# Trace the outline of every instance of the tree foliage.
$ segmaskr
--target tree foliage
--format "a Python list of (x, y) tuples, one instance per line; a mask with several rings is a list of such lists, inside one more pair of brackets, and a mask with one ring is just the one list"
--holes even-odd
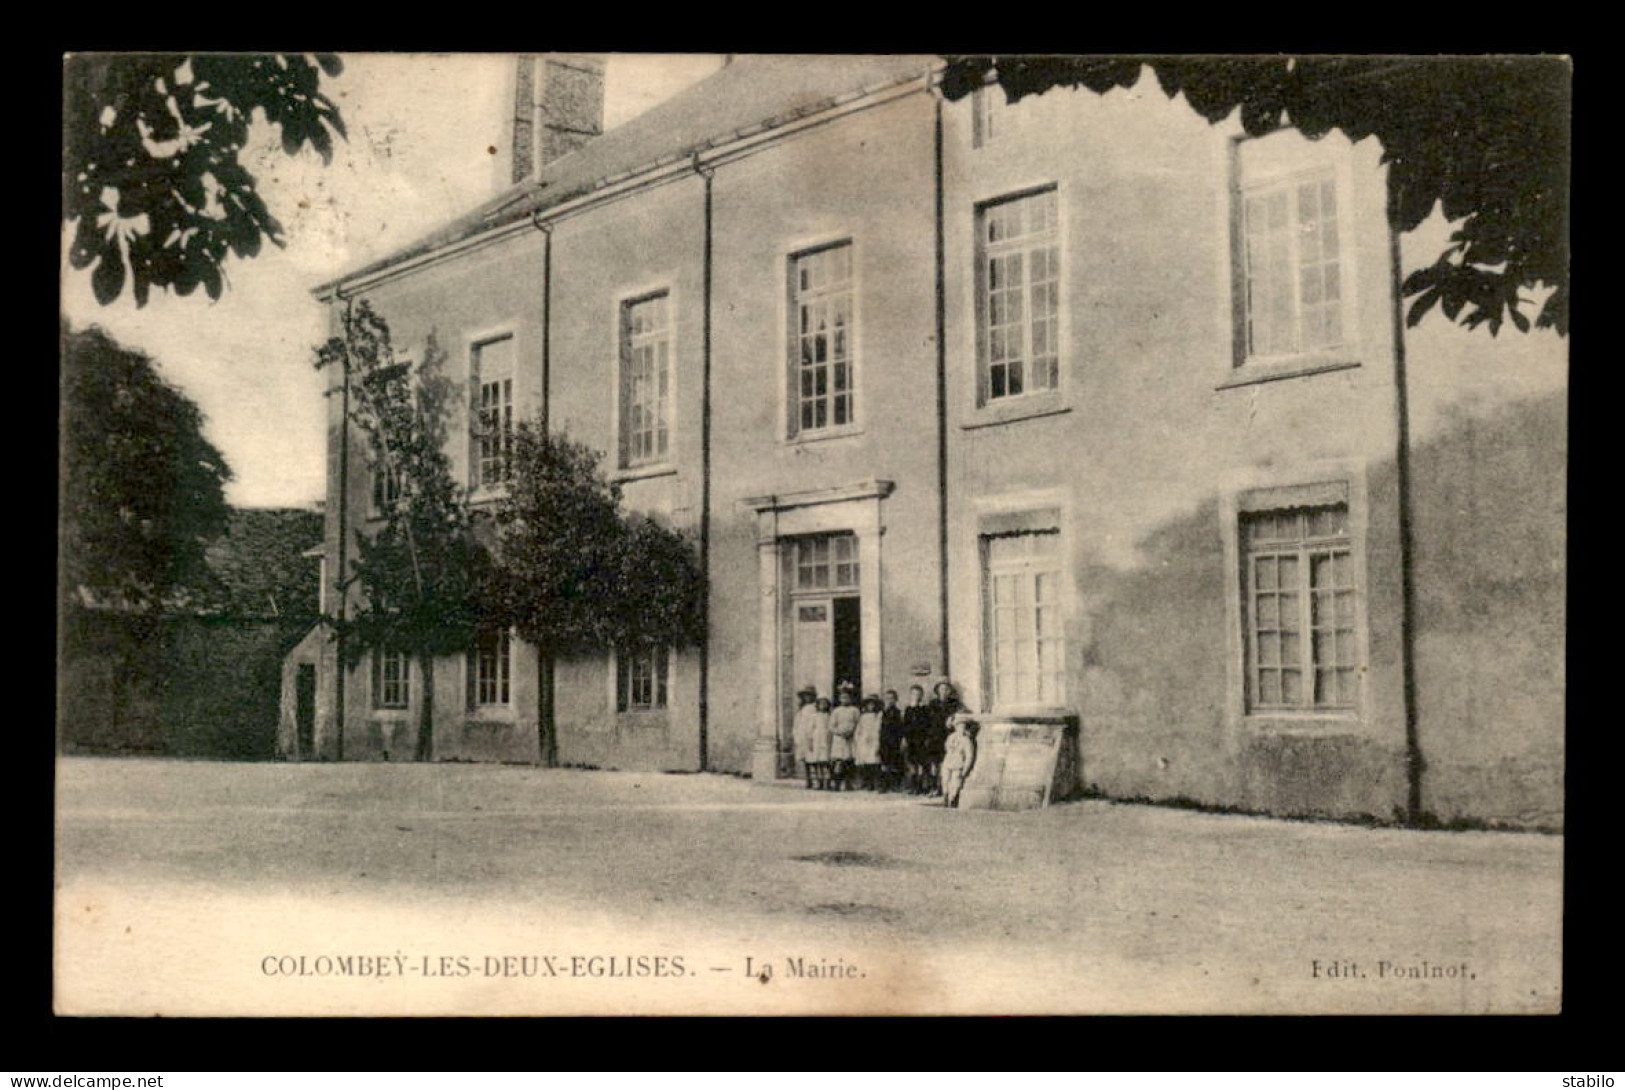
[(991, 71), (1011, 102), (1054, 86), (1085, 87), (1096, 93), (1134, 85), (1148, 65), (1169, 98), (1179, 94), (1208, 122), (1218, 122), (1238, 111), (1245, 131), (1257, 137), (1288, 123), (1312, 139), (1339, 128), (1353, 141), (1377, 136), (1388, 168), (1388, 217), (1397, 231), (1412, 231), (1440, 205), (1446, 218), (1460, 224), (1435, 263), (1409, 272), (1402, 289), (1413, 300), (1407, 322), (1414, 327), (1435, 304), (1452, 321), (1497, 332), (1505, 319), (1524, 332), (1530, 327), (1522, 291), (1551, 289), (1533, 324), (1567, 334), (1569, 317), (1569, 212), (1571, 67), (1557, 57), (1289, 57), (1281, 56), (1005, 57), (950, 55), (941, 88), (953, 100), (981, 87)]
[(83, 590), (96, 605), (155, 614), (179, 588), (207, 580), (206, 550), (226, 527), (229, 514), (223, 488), (233, 475), (222, 454), (203, 436), (204, 417), (197, 405), (161, 377), (149, 356), (120, 345), (97, 326), (77, 332), (62, 324), (60, 534), (62, 590), (72, 601)]
[(465, 491), (454, 479), (447, 450), (447, 429), (458, 386), (444, 374), (444, 353), (432, 340), (417, 366), (396, 359), (387, 322), (364, 300), (343, 314), (343, 335), (332, 338), (317, 350), (318, 369), (336, 368), (349, 375), (352, 421), (365, 436), (372, 473), (393, 475), (399, 488), (382, 491), (377, 527), (367, 532), (355, 529), (356, 552), (348, 578), (361, 588), (361, 601), (344, 623), (345, 657), (352, 666), (366, 651), (385, 648), (424, 657), (458, 652), (469, 646), (473, 632), (486, 618), (491, 571), (489, 553), (476, 538)]
[(343, 64), (332, 54), (131, 54), (89, 53), (69, 56), (65, 68), (63, 218), (75, 226), (69, 259), (76, 270), (95, 266), (91, 281), (99, 303), (113, 303), (128, 282), (138, 305), (144, 305), (153, 286), (188, 295), (201, 284), (211, 298), (219, 298), (224, 284), (223, 263), (228, 252), (242, 259), (257, 255), (263, 238), (284, 246), (283, 229), (259, 195), (257, 181), (239, 160), (256, 117), (279, 129), (283, 151), (296, 156), (308, 145), (330, 162), (334, 135), (346, 136), (338, 108), (320, 89), (321, 73), (338, 76)]
[(622, 512), (620, 487), (604, 476), (597, 451), (564, 437), (548, 435), (523, 422), (515, 432), (513, 480), (496, 513), (504, 604), (512, 623), (527, 642), (562, 651), (649, 645), (683, 646), (696, 642), (702, 633), (705, 590), (694, 547), (686, 536), (646, 516)]

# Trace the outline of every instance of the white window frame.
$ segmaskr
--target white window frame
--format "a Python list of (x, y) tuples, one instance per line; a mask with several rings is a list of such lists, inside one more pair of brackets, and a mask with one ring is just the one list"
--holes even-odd
[[(1067, 586), (1064, 541), (1060, 527), (979, 534), (978, 557), (982, 587), (982, 686), (986, 711), (1028, 708), (1065, 708), (1069, 698), (1066, 617)], [(1021, 644), (1030, 642), (1034, 691), (1030, 699), (1001, 693), (1001, 678), (1021, 675), (1020, 671), (1000, 671), (1000, 646), (1008, 644), (1019, 658)], [(1052, 549), (1040, 558), (1030, 552), (1018, 559), (994, 560), (995, 542), (1002, 540), (1047, 541)], [(1004, 632), (999, 613), (1027, 608), (1032, 614), (1030, 638)], [(1025, 600), (1012, 603), (999, 601), (998, 590), (1002, 579), (1019, 581), (1018, 589), (1025, 589)], [(1047, 636), (1041, 624), (1045, 609), (1051, 614), (1052, 628)], [(1052, 669), (1045, 669), (1045, 644), (1053, 645)], [(1041, 601), (1038, 594), (1046, 576), (1052, 596)], [(1047, 677), (1052, 679), (1055, 691), (1046, 693), (1044, 683)]]
[[(662, 285), (619, 296), (615, 302), (616, 377), (614, 395), (614, 415), (616, 430), (617, 465), (619, 469), (637, 471), (669, 465), (676, 437), (675, 418), (677, 379), (676, 305), (674, 291), (668, 286)], [(632, 358), (634, 351), (644, 344), (658, 344), (664, 342), (666, 392), (663, 400), (658, 393), (659, 371), (653, 375), (656, 385), (656, 411), (650, 452), (639, 454), (633, 452), (634, 429), (632, 392), (637, 376), (633, 373)], [(631, 321), (634, 308), (658, 299), (663, 300), (665, 320), (657, 338), (646, 337), (641, 341), (632, 334)], [(658, 445), (663, 424), (666, 443), (663, 449)]]
[[(1060, 397), (1065, 384), (1064, 317), (1065, 280), (1063, 203), (1059, 184), (1048, 183), (1006, 192), (975, 203), (973, 218), (975, 375), (974, 407), (981, 413), (999, 412), (1007, 406), (1036, 407), (1050, 404)], [(1007, 322), (999, 324), (1001, 329), (1019, 329), (1023, 390), (1010, 393), (1008, 358), (1005, 362), (1004, 392), (994, 393), (992, 349), (995, 301), (990, 266), (992, 260), (1017, 254), (1022, 254), (1022, 280), (1019, 297), (1022, 310), (1019, 327)], [(1033, 254), (1046, 249), (1046, 264), (1053, 263), (1053, 270), (1044, 283), (1054, 294), (1048, 357), (1053, 357), (1052, 381), (1039, 387), (1032, 384), (1034, 327), (1032, 318), (1033, 282), (1030, 275)], [(999, 208), (1037, 199), (1050, 200), (1053, 214), (1047, 228), (1041, 233), (1030, 232), (992, 244), (987, 240), (989, 216)]]
[[(1245, 688), (1249, 715), (1292, 713), (1346, 714), (1358, 711), (1360, 678), (1365, 666), (1359, 625), (1361, 586), (1356, 576), (1355, 551), (1347, 502), (1303, 507), (1251, 510), (1240, 513), (1239, 545), (1243, 559), (1243, 626), (1246, 649)], [(1266, 518), (1290, 520), (1296, 524), (1295, 535), (1254, 544), (1249, 529)], [(1337, 690), (1332, 699), (1321, 700), (1321, 674), (1331, 673)], [(1324, 559), (1335, 576), (1331, 587), (1316, 583), (1315, 573)], [(1341, 530), (1328, 533), (1321, 524), (1327, 512), (1341, 512)], [(1266, 671), (1273, 673), (1275, 700), (1268, 699), (1263, 690)], [(1333, 647), (1329, 661), (1321, 655), (1322, 633), (1329, 633)], [(1288, 674), (1297, 676), (1297, 698), (1289, 700), (1286, 696)], [(1335, 603), (1329, 625), (1321, 601), (1328, 596)], [(1290, 587), (1284, 572), (1289, 562), (1293, 573)], [(1270, 578), (1258, 578), (1268, 563)], [(1289, 662), (1288, 645), (1296, 649)], [(1346, 611), (1339, 599), (1347, 595)]]
[(976, 90), (972, 96), (972, 147), (981, 148), (1021, 131), (1027, 125), (1027, 112), (1025, 108), (1035, 96), (1030, 94), (1015, 102), (1010, 101), (1001, 85), (994, 78)]
[[(671, 677), (671, 649), (664, 644), (637, 648), (617, 648), (614, 655), (613, 671), (614, 701), (617, 714), (637, 715), (666, 711), (670, 705)], [(637, 700), (640, 669), (648, 671), (644, 681), (647, 685), (649, 700)]]
[[(510, 326), (478, 334), (467, 341), (468, 372), (470, 380), (469, 431), (470, 481), (475, 495), (490, 495), (506, 487), (512, 473), (513, 435), (517, 407), (520, 366), (520, 343), (516, 332)], [(489, 346), (504, 341), (510, 342), (512, 360), (507, 376), (499, 381), (505, 383), (501, 391), (504, 399), (498, 403), (497, 440), (499, 451), (494, 459), (486, 452), (487, 433), (485, 395), (486, 388), (493, 384), (483, 372), (482, 351)], [(487, 464), (493, 461), (499, 466), (500, 473), (495, 480), (486, 477)]]
[[(1239, 380), (1250, 374), (1312, 370), (1357, 364), (1360, 353), (1357, 294), (1358, 274), (1351, 159), (1347, 145), (1336, 143), (1337, 133), (1312, 142), (1315, 162), (1247, 179), (1242, 160), (1246, 147), (1256, 141), (1295, 138), (1309, 142), (1290, 127), (1259, 137), (1231, 136), (1228, 148), (1229, 234), (1228, 258), (1231, 295), (1232, 347), (1230, 369)], [(1286, 267), (1291, 278), (1292, 332), (1295, 343), (1291, 348), (1254, 353), (1248, 229), (1248, 201), (1280, 192), (1286, 196)], [(1333, 343), (1305, 346), (1301, 271), (1302, 243), (1299, 229), (1299, 186), (1312, 181), (1331, 184), (1336, 206), (1334, 223), (1337, 245), (1339, 338)]]
[[(841, 236), (793, 248), (785, 257), (786, 372), (784, 380), (785, 434), (789, 441), (804, 441), (849, 434), (861, 429), (859, 314), (859, 252), (852, 236)], [(811, 305), (845, 298), (845, 361), (837, 361), (831, 354), (826, 361), (828, 380), (823, 397), (828, 404), (824, 425), (802, 425), (802, 303)], [(834, 288), (802, 289), (800, 283), (801, 262), (837, 252), (846, 252), (846, 279)], [(833, 387), (837, 364), (845, 363), (847, 387), (838, 393)], [(843, 394), (847, 399), (847, 420), (838, 422), (834, 419), (836, 399)]]
[[(390, 648), (378, 648), (372, 652), (372, 663), (373, 708), (380, 711), (399, 711), (408, 709), (411, 704), (411, 656), (402, 650)], [(389, 677), (391, 663), (396, 667), (396, 677)], [(391, 694), (391, 686), (396, 687), (395, 692)]]
[[(479, 630), (467, 656), (469, 706), (476, 711), (505, 709), (512, 706), (513, 660), (513, 637), (510, 630), (501, 628)], [(482, 675), (482, 668), (487, 659), (486, 640), (494, 637), (497, 641), (494, 653), (490, 658), (494, 668), (489, 679)], [(487, 700), (487, 684), (492, 686)]]
[[(786, 539), (789, 546), (790, 591), (792, 595), (817, 596), (846, 596), (861, 591), (861, 542), (854, 532), (837, 532), (802, 535)], [(824, 582), (804, 581), (804, 575), (824, 571)], [(825, 550), (821, 560), (817, 554), (821, 545)], [(843, 568), (851, 578), (843, 578)]]

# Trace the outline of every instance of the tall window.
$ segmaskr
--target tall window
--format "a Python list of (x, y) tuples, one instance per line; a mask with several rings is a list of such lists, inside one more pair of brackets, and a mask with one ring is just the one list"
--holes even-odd
[(1356, 590), (1346, 503), (1244, 515), (1241, 528), (1245, 551), (1245, 591), (1249, 706), (1254, 710), (1346, 709), (1356, 707), (1359, 653), (1356, 635)]
[(395, 464), (380, 453), (372, 467), (372, 506), (374, 514), (381, 514), (400, 498), (401, 492), (401, 475)]
[(851, 243), (842, 243), (793, 256), (790, 265), (792, 332), (790, 348), (790, 434), (805, 434), (853, 423), (855, 416), (852, 342), (853, 294)]
[(665, 647), (623, 649), (617, 653), (617, 711), (644, 711), (665, 708), (668, 702), (668, 656)]
[(384, 709), (406, 708), (409, 704), (410, 692), (409, 658), (405, 652), (393, 649), (380, 649), (373, 653), (373, 683), (374, 707)]
[(979, 402), (984, 403), (1058, 387), (1058, 318), (1059, 240), (1056, 191), (1052, 189), (982, 205), (978, 210), (978, 275), (980, 335)]
[(1236, 154), (1239, 245), (1237, 249), (1242, 361), (1333, 349), (1344, 343), (1343, 309), (1346, 295), (1337, 180), (1327, 149), (1290, 130), (1239, 143)]
[(1061, 561), (1058, 531), (984, 536), (985, 589), (988, 644), (986, 669), (992, 706), (1059, 705), (1065, 702), (1065, 643), (1061, 605)]
[(995, 84), (988, 84), (978, 89), (973, 96), (973, 144), (977, 147), (985, 146), (999, 137), (1018, 130), (1022, 127), (1025, 114), (1023, 107), (1026, 100), (1012, 104), (1001, 86)]
[(797, 591), (855, 589), (859, 583), (858, 544), (856, 537), (850, 533), (797, 539), (795, 551), (796, 578), (795, 585)]
[(508, 479), (512, 452), (513, 409), (514, 342), (512, 336), (475, 345), (473, 356), (473, 368), (478, 390), (474, 427), (475, 487), (502, 485)]
[(671, 334), (669, 296), (665, 292), (624, 303), (621, 309), (621, 387), (620, 391), (621, 435), (621, 465), (629, 467), (664, 461), (668, 455), (670, 438), (671, 392)]
[(505, 706), (510, 703), (510, 638), (507, 629), (484, 629), (477, 634), (474, 647), (471, 653), (472, 703), (475, 707)]

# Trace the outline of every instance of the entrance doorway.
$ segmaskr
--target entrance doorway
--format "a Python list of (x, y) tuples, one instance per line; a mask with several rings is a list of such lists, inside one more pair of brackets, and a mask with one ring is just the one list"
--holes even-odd
[(789, 599), (791, 682), (786, 698), (799, 686), (812, 684), (821, 696), (833, 699), (839, 684), (849, 683), (861, 698), (863, 652), (858, 541), (851, 531), (797, 537), (785, 552), (786, 576), (791, 591)]
[(808, 684), (815, 686), (820, 696), (829, 697), (832, 701), (838, 685), (849, 682), (858, 698), (862, 696), (861, 598), (853, 594), (837, 597), (798, 597), (793, 604), (793, 680), (796, 687)]
[(298, 664), (296, 679), (296, 743), (298, 760), (310, 760), (315, 758), (314, 748), (316, 700), (316, 667), (312, 664)]

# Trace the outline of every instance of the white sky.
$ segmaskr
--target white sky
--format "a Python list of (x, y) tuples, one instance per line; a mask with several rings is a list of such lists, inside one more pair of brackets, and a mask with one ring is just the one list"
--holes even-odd
[[(492, 195), (499, 183), (489, 146), (501, 144), (509, 55), (471, 55), (347, 54), (345, 72), (323, 86), (339, 105), (350, 135), (325, 168), (313, 151), (290, 159), (266, 128), (259, 147), (245, 158), (264, 198), (285, 229), (287, 248), (268, 246), (254, 260), (227, 262), (228, 288), (216, 304), (201, 289), (188, 299), (157, 292), (138, 310), (126, 293), (114, 306), (100, 307), (93, 298), (89, 270), (73, 272), (62, 258), (62, 307), (77, 328), (97, 322), (124, 344), (144, 350), (159, 362), (162, 373), (200, 405), (207, 418), (205, 432), (236, 472), (226, 498), (239, 506), (309, 505), (322, 496), (325, 446), (323, 397), (311, 354), (327, 330), (323, 308), (308, 293), (312, 286), (409, 242)], [(718, 68), (719, 55), (616, 55), (610, 57), (606, 72), (606, 128), (613, 127)]]

